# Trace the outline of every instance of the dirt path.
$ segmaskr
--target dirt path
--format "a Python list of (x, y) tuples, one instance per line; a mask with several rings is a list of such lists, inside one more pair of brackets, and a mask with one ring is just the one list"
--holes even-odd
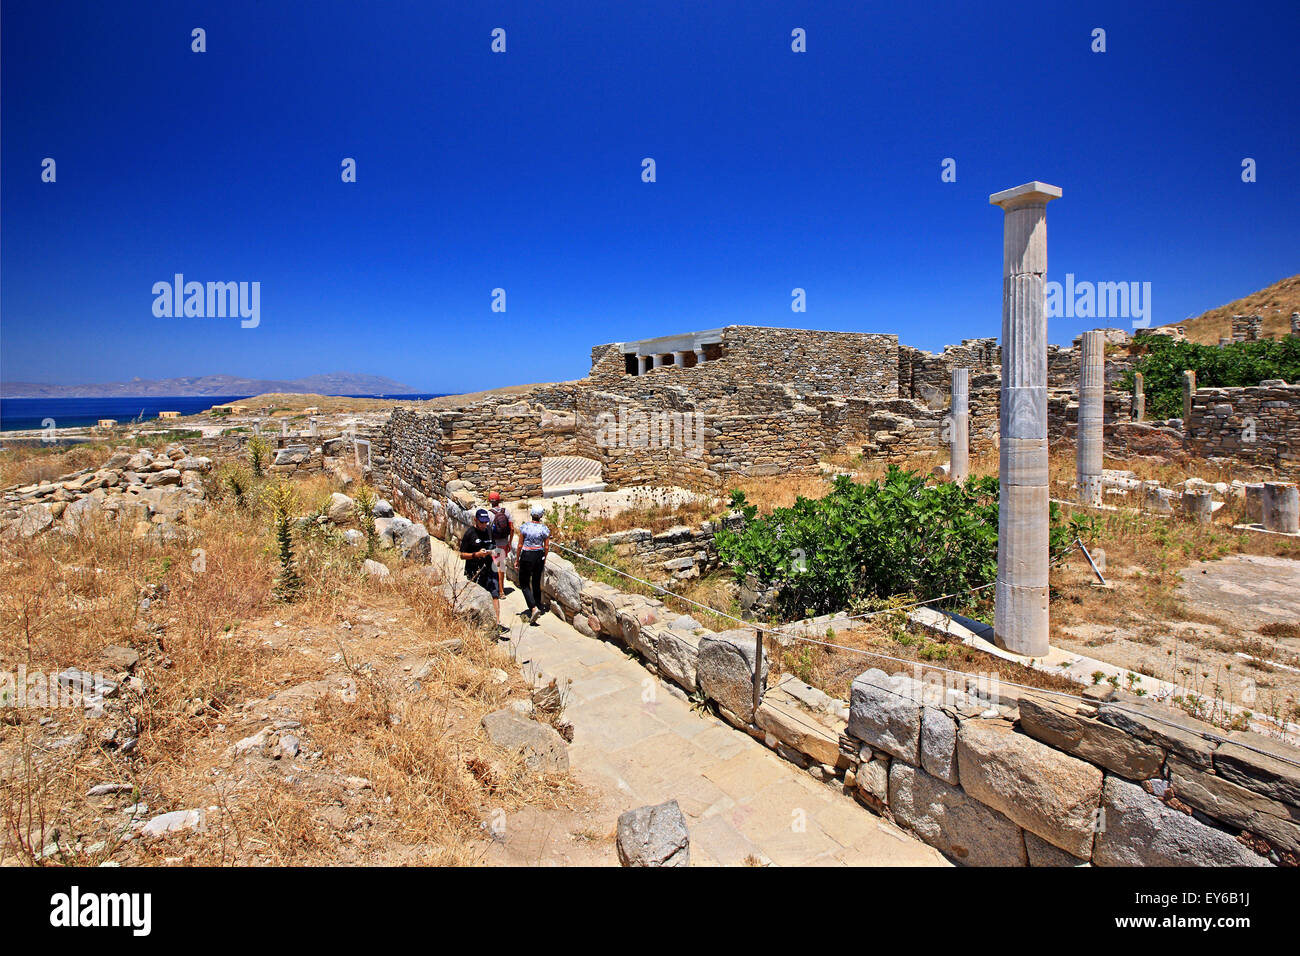
[[(546, 615), (536, 628), (523, 625), (517, 615), (526, 605), (517, 588), (503, 600), (503, 620), (512, 624), (511, 646), (524, 671), (569, 687), (565, 715), (576, 731), (570, 750), (571, 773), (598, 796), (598, 809), (584, 813), (585, 822), (540, 812), (505, 820), (504, 832), (486, 858), (488, 862), (546, 864), (616, 860), (612, 840), (620, 811), (677, 798), (689, 825), (692, 865), (947, 865), (941, 854), (780, 758), (750, 737), (696, 710), (617, 646), (584, 636), (554, 615)], [(441, 542), (435, 542), (434, 563), (450, 560), (453, 574), (459, 562)], [(578, 847), (574, 835), (590, 837), (591, 848)]]

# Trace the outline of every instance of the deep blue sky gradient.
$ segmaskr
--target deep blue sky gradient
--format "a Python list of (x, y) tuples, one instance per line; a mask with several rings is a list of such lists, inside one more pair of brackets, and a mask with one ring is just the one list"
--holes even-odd
[[(5, 1), (0, 11), (0, 368), (4, 379), (66, 383), (218, 373), (287, 378), (337, 369), (387, 375), (426, 391), (456, 391), (585, 375), (592, 344), (737, 323), (893, 333), (925, 349), (1000, 331), (1001, 215), (987, 195), (1034, 178), (1062, 186), (1065, 196), (1048, 207), (1050, 278), (1152, 282), (1155, 324), (1197, 314), (1300, 271), (1299, 6), (1291, 2), (1028, 3), (564, 2), (446, 4), (381, 2), (59, 3)], [(154, 318), (150, 286), (179, 272), (196, 281), (260, 280), (261, 326), (245, 331), (235, 319)], [(1085, 328), (1120, 322), (1054, 319), (1050, 341), (1066, 343)], [(357, 158), (358, 183), (340, 182), (342, 157)], [(490, 30), (507, 29), (508, 53), (490, 53)], [(207, 29), (207, 53), (189, 52), (192, 27)], [(807, 29), (808, 53), (790, 52), (792, 28)], [(807, 313), (790, 312), (791, 288), (807, 289)], [(1258, 183), (1241, 183), (1241, 159), (1257, 159)], [(40, 161), (57, 159), (58, 183), (40, 182)], [(508, 312), (490, 312), (491, 289), (506, 288)], [(1090, 31), (1105, 27), (1109, 51), (1092, 54)], [(957, 183), (940, 182), (942, 158), (957, 159)], [(657, 160), (658, 183), (640, 182), (644, 156)]]

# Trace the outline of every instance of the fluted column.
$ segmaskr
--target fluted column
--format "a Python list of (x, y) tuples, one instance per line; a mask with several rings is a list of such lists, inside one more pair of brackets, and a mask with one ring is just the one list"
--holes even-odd
[(1047, 377), (1045, 285), (1046, 263), (1045, 203), (1062, 196), (1059, 187), (1033, 182), (991, 195), (989, 201), (1004, 210), (1004, 280), (1003, 289), (999, 539), (995, 613), (995, 643), (1015, 653), (1040, 657), (1048, 652), (1049, 624), (1048, 606), (1049, 516), (1046, 381)]
[(951, 458), (950, 477), (953, 482), (965, 481), (969, 473), (969, 368), (954, 368), (952, 374), (950, 420)]
[(1101, 331), (1093, 330), (1083, 333), (1080, 351), (1080, 376), (1078, 418), (1076, 434), (1077, 443), (1077, 484), (1079, 501), (1085, 504), (1098, 505), (1102, 504), (1102, 463), (1104, 400), (1104, 336)]
[(1144, 378), (1142, 373), (1136, 372), (1134, 378), (1133, 409), (1133, 417), (1136, 422), (1143, 422), (1145, 414)]
[(1182, 413), (1184, 434), (1189, 426), (1194, 394), (1197, 388), (1196, 381), (1196, 371), (1188, 369), (1183, 372)]

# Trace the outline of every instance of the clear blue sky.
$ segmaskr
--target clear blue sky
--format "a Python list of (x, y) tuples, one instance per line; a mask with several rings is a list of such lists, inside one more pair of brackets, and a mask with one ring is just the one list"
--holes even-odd
[[(924, 349), (1000, 331), (1001, 217), (988, 194), (1036, 178), (1065, 190), (1048, 209), (1050, 278), (1151, 282), (1156, 324), (1210, 309), (1300, 270), (1300, 6), (1288, 2), (1033, 3), (565, 2), (487, 3), (46, 2), (5, 1), (1, 12), (0, 373), (9, 380), (67, 383), (219, 373), (285, 378), (338, 369), (387, 375), (424, 390), (455, 391), (585, 375), (592, 344), (737, 323), (893, 333)], [(195, 281), (260, 281), (261, 326), (247, 330), (231, 319), (155, 318), (151, 287), (178, 272)], [(1087, 326), (1123, 323), (1055, 319), (1050, 340), (1065, 344)], [(207, 53), (191, 53), (191, 28), (206, 29)], [(357, 159), (357, 183), (340, 181), (342, 158)], [(807, 289), (807, 313), (790, 311), (792, 288)], [(1106, 29), (1107, 53), (1090, 52), (1092, 28)], [(1242, 158), (1257, 160), (1258, 182), (1241, 182)], [(642, 158), (657, 160), (657, 183), (641, 182)], [(943, 158), (957, 159), (957, 182), (940, 182)], [(506, 289), (507, 313), (489, 311), (494, 287)], [(43, 158), (57, 160), (57, 183), (41, 183)], [(793, 28), (807, 30), (807, 53), (790, 51)], [(506, 29), (507, 53), (490, 52), (494, 27)]]

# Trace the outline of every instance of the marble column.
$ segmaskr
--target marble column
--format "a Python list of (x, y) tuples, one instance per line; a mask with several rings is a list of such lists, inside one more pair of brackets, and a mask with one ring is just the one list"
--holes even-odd
[(1189, 426), (1193, 397), (1196, 391), (1196, 372), (1192, 370), (1185, 370), (1183, 374), (1183, 386), (1182, 407), (1183, 429), (1185, 434)]
[(639, 368), (639, 374), (644, 374), (650, 370), (653, 366), (653, 356), (638, 356)]
[(1102, 466), (1104, 399), (1104, 334), (1097, 330), (1083, 332), (1080, 350), (1080, 373), (1078, 419), (1076, 433), (1077, 452), (1076, 456), (1078, 500), (1083, 504), (1098, 505), (1102, 504)]
[(957, 482), (964, 481), (969, 475), (969, 368), (954, 368), (952, 372), (950, 422), (951, 461), (950, 474), (951, 480)]
[(1144, 378), (1142, 373), (1136, 372), (1134, 380), (1133, 407), (1133, 417), (1136, 422), (1144, 422), (1145, 410)]
[(1049, 516), (1046, 375), (1047, 324), (1045, 294), (1047, 263), (1045, 212), (1046, 203), (1062, 195), (1060, 188), (1034, 181), (990, 196), (990, 202), (1004, 210), (1004, 266), (1002, 328), (1002, 374), (1000, 420), (1000, 494), (998, 566), (995, 603), (995, 642), (1015, 654), (1044, 656), (1049, 650), (1048, 577), (1049, 553)]
[(676, 367), (681, 368), (685, 367), (685, 352), (679, 351), (673, 353), (673, 363)]
[(701, 365), (705, 363), (705, 353), (703, 348), (699, 348), (694, 350), (697, 366)]
[(1266, 530), (1294, 534), (1300, 531), (1300, 490), (1296, 484), (1281, 482), (1264, 482), (1262, 494), (1262, 524)]

